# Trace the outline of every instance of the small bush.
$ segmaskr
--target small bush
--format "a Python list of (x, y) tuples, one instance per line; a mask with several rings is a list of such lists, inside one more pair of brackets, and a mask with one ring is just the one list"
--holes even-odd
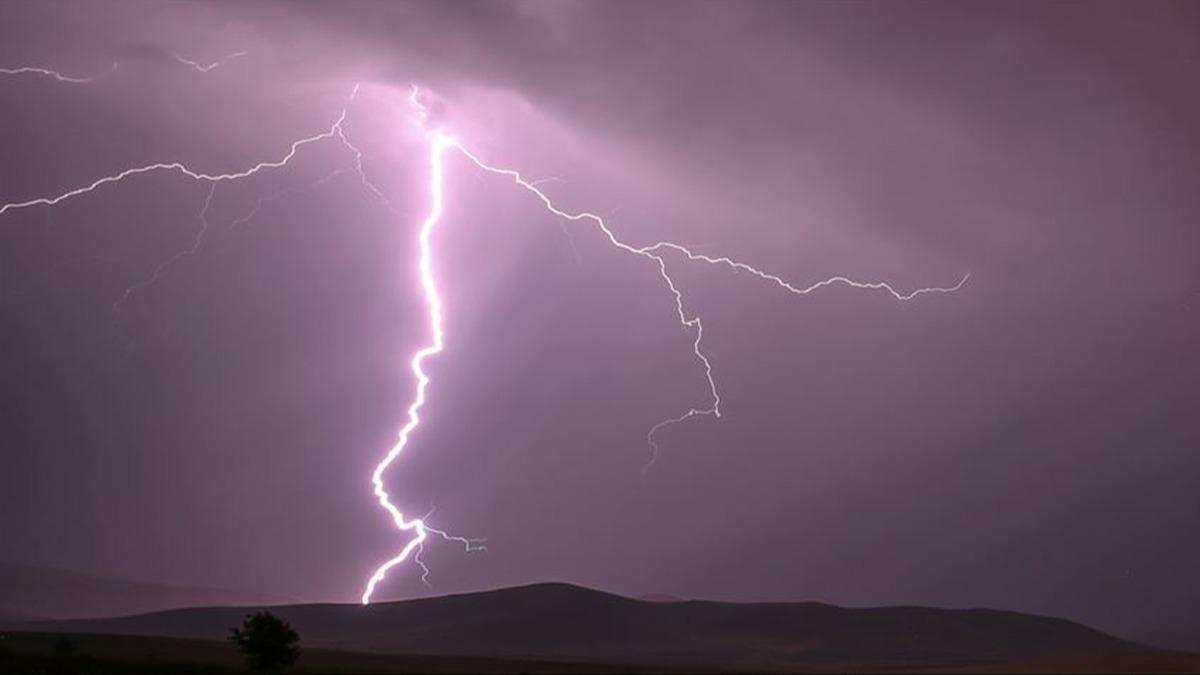
[(82, 656), (82, 651), (81, 646), (78, 640), (74, 638), (60, 635), (55, 638), (51, 645), (51, 653), (55, 658), (62, 659), (75, 659)]
[(251, 667), (264, 670), (287, 667), (293, 664), (299, 656), (300, 650), (298, 645), (299, 635), (288, 623), (266, 611), (262, 611), (247, 616), (241, 626), (232, 628), (228, 639), (237, 644), (238, 648), (246, 657), (248, 663)]

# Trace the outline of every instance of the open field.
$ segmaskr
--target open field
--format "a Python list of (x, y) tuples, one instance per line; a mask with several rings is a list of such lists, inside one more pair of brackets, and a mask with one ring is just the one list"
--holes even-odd
[[(8, 632), (0, 635), (0, 673), (239, 673), (248, 671), (235, 647), (225, 642), (145, 636)], [(442, 656), (371, 654), (322, 649), (305, 649), (297, 665), (287, 672), (314, 673), (567, 673), (685, 672), (677, 669), (651, 668), (527, 660), (472, 658)]]
[[(147, 673), (248, 673), (234, 647), (224, 642), (157, 637), (15, 632), (4, 634), (0, 641), (0, 673)], [(370, 654), (321, 649), (306, 649), (292, 673), (623, 673), (632, 672), (677, 673), (697, 670), (531, 660), (470, 658), (441, 656)], [(930, 668), (848, 664), (827, 668), (785, 668), (776, 672), (801, 673), (844, 672), (925, 673), (1200, 673), (1200, 655), (1168, 654), (1138, 654), (1134, 655), (1020, 663), (942, 666)], [(714, 673), (733, 671), (713, 669)]]

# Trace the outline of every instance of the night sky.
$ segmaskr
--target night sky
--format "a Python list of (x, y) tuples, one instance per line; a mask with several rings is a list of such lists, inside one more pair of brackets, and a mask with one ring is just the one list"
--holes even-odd
[[(557, 579), (624, 593), (743, 600), (816, 600), (852, 605), (986, 606), (1070, 617), (1113, 631), (1195, 624), (1200, 584), (1200, 5), (1143, 3), (221, 3), (87, 2), (0, 3), (0, 67), (37, 66), (96, 80), (75, 84), (36, 74), (0, 75), (0, 204), (56, 195), (134, 166), (175, 161), (214, 174), (281, 158), (294, 140), (329, 130), (356, 82), (364, 83), (344, 126), (390, 209), (359, 180), (353, 153), (333, 139), (304, 146), (287, 166), (215, 187), (201, 244), (144, 286), (159, 265), (193, 246), (210, 185), (168, 171), (145, 173), (53, 205), (0, 214), (0, 559), (137, 579), (278, 593), (306, 600), (355, 601), (368, 574), (404, 544), (370, 494), (370, 471), (394, 440), (415, 387), (407, 360), (429, 337), (417, 272), (416, 232), (429, 207), (427, 150), (406, 101), (411, 83), (425, 90), (434, 118), (490, 163), (523, 171), (564, 208), (599, 212), (624, 239), (642, 245), (669, 238), (708, 256), (731, 255), (803, 286), (837, 274), (911, 289), (970, 281), (957, 292), (898, 301), (886, 293), (835, 286), (799, 298), (742, 272), (667, 257), (690, 312), (700, 315), (724, 414), (665, 429), (652, 467), (644, 434), (654, 423), (708, 403), (708, 388), (656, 267), (612, 248), (594, 227), (553, 218), (530, 193), (448, 154), (446, 211), (433, 243), (446, 309), (447, 351), (428, 362), (433, 381), (419, 432), (385, 480), (397, 503), (447, 532), (488, 539), (486, 553), (438, 542), (425, 547), (431, 589), (412, 566), (396, 568), (377, 596), (394, 599)], [(206, 64), (247, 51), (206, 73), (174, 56)]]

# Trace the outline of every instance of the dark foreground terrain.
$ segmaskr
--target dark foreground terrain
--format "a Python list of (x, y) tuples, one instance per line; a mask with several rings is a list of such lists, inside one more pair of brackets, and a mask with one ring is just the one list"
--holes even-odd
[[(157, 637), (12, 632), (0, 638), (0, 673), (92, 673), (171, 674), (182, 673), (234, 673), (251, 672), (234, 646), (224, 642)], [(299, 663), (285, 672), (308, 673), (624, 673), (635, 670), (628, 666), (437, 656), (369, 654), (305, 648)], [(636, 668), (637, 672), (683, 672), (662, 669)]]
[[(1177, 655), (1124, 641), (1071, 621), (995, 610), (948, 610), (913, 607), (850, 609), (817, 603), (646, 602), (563, 584), (540, 584), (526, 587), (373, 605), (319, 604), (277, 606), (271, 611), (291, 622), (302, 636), (305, 669), (363, 671), (615, 672), (645, 668), (780, 671), (1006, 672), (1014, 670), (1072, 672), (1200, 672), (1200, 657)], [(234, 648), (220, 641), (248, 610), (243, 607), (207, 607), (175, 610), (117, 618), (58, 621), (16, 621), (5, 624), (9, 669), (22, 662), (27, 670), (53, 666), (55, 659), (110, 659), (112, 669), (152, 671), (239, 668)], [(76, 634), (76, 649), (46, 633)], [(150, 636), (154, 639), (103, 636)]]
[[(78, 673), (83, 674), (118, 673), (171, 675), (185, 673), (249, 673), (232, 645), (221, 642), (157, 637), (16, 632), (4, 634), (0, 642), (0, 673)], [(631, 664), (617, 665), (526, 660), (353, 653), (333, 650), (306, 649), (297, 665), (286, 672), (307, 673), (582, 673), (610, 674), (634, 672), (659, 673), (704, 672), (723, 673), (729, 670), (661, 668)], [(779, 670), (792, 673), (848, 672), (921, 673), (1200, 673), (1200, 656), (1172, 654), (1137, 654), (1125, 656), (1085, 658), (1038, 662), (944, 666), (932, 668), (855, 665), (834, 669), (796, 667)]]

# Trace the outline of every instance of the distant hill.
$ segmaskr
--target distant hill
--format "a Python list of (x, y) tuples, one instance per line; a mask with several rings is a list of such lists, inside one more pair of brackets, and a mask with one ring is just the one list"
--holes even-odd
[(636, 599), (647, 602), (680, 602), (684, 601), (683, 598), (668, 594), (656, 593), (652, 593), (639, 596)]
[(42, 620), (42, 617), (22, 612), (0, 607), (0, 622), (22, 622)]
[[(297, 628), (305, 646), (349, 651), (684, 666), (705, 666), (747, 669), (828, 668), (842, 665), (903, 667), (1027, 662), (1144, 654), (1151, 650), (1066, 620), (994, 610), (948, 610), (913, 607), (850, 609), (817, 603), (645, 602), (563, 584), (540, 584), (493, 591), (363, 606), (328, 604), (291, 605), (274, 610)], [(246, 612), (238, 608), (196, 608), (114, 619), (32, 623), (24, 629), (208, 639), (220, 639)]]
[(69, 619), (123, 616), (184, 607), (281, 604), (290, 601), (283, 597), (200, 588), (193, 588), (106, 579), (75, 572), (0, 562), (0, 620), (10, 621), (40, 618), (53, 619)]
[(1142, 643), (1168, 649), (1200, 654), (1200, 625), (1190, 631), (1183, 629), (1176, 630), (1166, 629), (1156, 629), (1131, 632), (1127, 637)]

